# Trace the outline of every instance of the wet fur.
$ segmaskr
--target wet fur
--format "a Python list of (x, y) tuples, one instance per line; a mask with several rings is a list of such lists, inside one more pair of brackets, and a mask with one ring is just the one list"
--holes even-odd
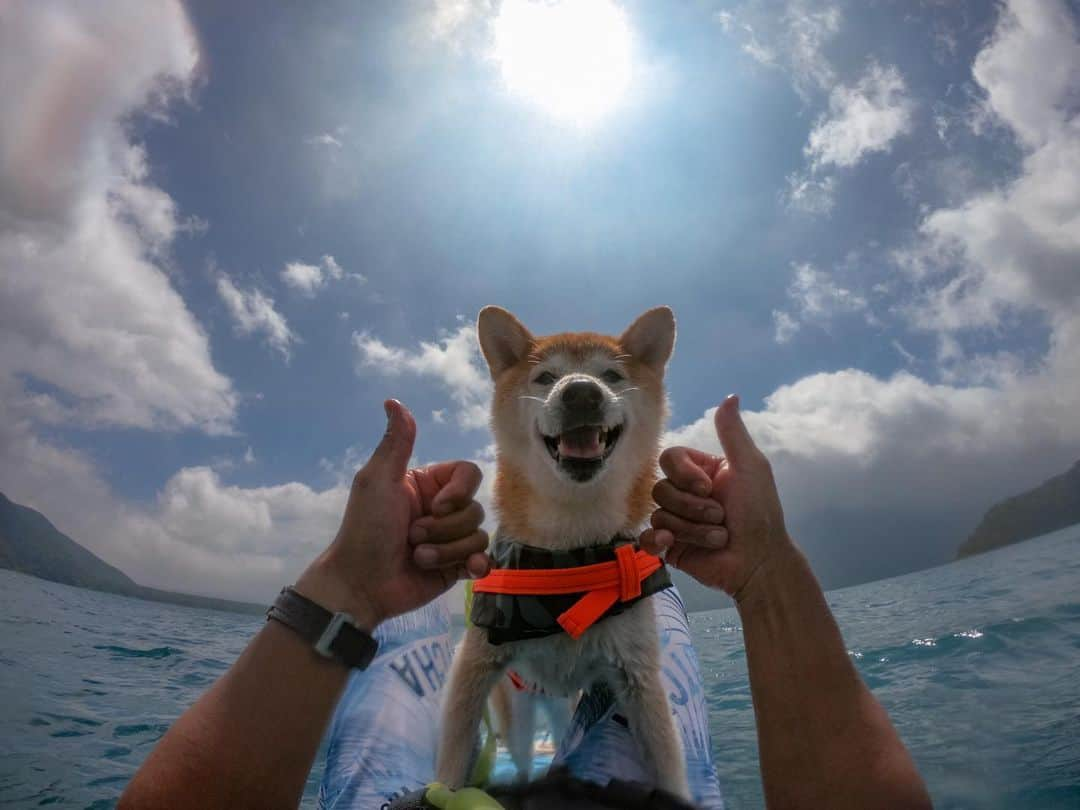
[[(667, 414), (663, 372), (674, 341), (674, 321), (667, 307), (648, 311), (619, 338), (591, 333), (568, 333), (536, 339), (507, 311), (488, 306), (479, 316), (480, 343), (496, 383), (491, 415), (498, 459), (493, 502), (502, 532), (529, 545), (559, 550), (603, 543), (618, 534), (636, 535), (650, 515), (660, 437)], [(474, 738), (487, 697), (509, 665), (551, 694), (571, 695), (599, 680), (607, 681), (614, 691), (658, 787), (689, 798), (684, 756), (659, 672), (659, 642), (652, 603), (644, 599), (621, 614), (601, 621), (576, 641), (565, 634), (495, 646), (488, 644), (484, 629), (469, 628), (455, 654), (445, 701), (436, 778), (451, 787), (462, 786), (473, 750), (462, 742)], [(625, 425), (611, 456), (594, 479), (578, 483), (561, 474), (536, 435), (536, 425), (552, 422), (551, 408), (536, 401), (545, 395), (532, 382), (539, 371), (551, 366), (594, 380), (613, 363), (626, 378), (622, 385), (603, 385), (607, 413)]]

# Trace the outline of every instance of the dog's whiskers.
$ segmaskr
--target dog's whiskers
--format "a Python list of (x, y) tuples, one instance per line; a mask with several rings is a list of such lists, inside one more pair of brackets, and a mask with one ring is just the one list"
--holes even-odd
[(518, 399), (537, 401), (543, 404), (547, 401), (543, 398), (529, 395), (519, 395)]

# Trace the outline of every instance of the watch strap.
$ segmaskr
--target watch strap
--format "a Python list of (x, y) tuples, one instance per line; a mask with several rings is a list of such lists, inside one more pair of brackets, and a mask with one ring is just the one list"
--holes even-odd
[(287, 626), (311, 644), (320, 655), (337, 661), (350, 668), (363, 669), (369, 665), (377, 652), (378, 644), (370, 635), (358, 626), (352, 616), (344, 612), (333, 613), (289, 587), (284, 587), (268, 610), (266, 616)]

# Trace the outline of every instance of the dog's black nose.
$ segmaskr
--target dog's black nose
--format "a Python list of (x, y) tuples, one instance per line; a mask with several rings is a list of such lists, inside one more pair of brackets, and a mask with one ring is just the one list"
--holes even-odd
[(576, 410), (583, 409), (594, 410), (599, 409), (603, 402), (604, 396), (600, 386), (594, 382), (586, 380), (577, 380), (566, 385), (561, 394), (562, 404), (567, 408)]

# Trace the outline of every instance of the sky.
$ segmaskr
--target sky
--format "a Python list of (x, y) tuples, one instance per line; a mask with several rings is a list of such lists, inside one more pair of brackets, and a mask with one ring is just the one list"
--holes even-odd
[(490, 388), (472, 327), (484, 304), (508, 307), (537, 334), (577, 329), (618, 333), (646, 308), (668, 303), (678, 318), (678, 343), (667, 374), (672, 413), (667, 441), (719, 452), (710, 414), (725, 394), (739, 392), (750, 431), (774, 463), (790, 529), (827, 586), (841, 586), (948, 562), (989, 505), (1066, 469), (1080, 453), (1080, 11), (1073, 0), (811, 2), (804, 0), (536, 3), (508, 0), (287, 4), (162, 0), (18, 0), (0, 4), (0, 491), (45, 513), (59, 528), (145, 585), (265, 602), (334, 536), (351, 476), (382, 435), (382, 399), (397, 396), (418, 416), (417, 462), (470, 457), (484, 468), (486, 501), (494, 468), (485, 412)]

